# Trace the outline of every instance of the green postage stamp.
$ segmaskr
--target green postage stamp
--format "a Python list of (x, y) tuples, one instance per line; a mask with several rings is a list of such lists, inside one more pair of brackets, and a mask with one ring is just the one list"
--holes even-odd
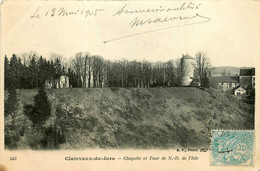
[(253, 166), (254, 154), (254, 131), (248, 130), (212, 130), (211, 145), (211, 166)]

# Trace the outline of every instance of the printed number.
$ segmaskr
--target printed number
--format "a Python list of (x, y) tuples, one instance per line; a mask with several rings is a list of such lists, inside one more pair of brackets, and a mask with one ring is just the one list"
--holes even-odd
[(17, 157), (10, 157), (11, 162), (12, 161), (17, 160)]

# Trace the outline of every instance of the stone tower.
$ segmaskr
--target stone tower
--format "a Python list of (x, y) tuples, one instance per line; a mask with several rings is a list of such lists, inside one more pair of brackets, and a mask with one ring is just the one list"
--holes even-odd
[(193, 79), (194, 75), (194, 58), (193, 58), (187, 54), (186, 55), (182, 55), (181, 62), (181, 66), (183, 73), (184, 71), (184, 76), (182, 81), (182, 85), (185, 86), (189, 86), (191, 83)]

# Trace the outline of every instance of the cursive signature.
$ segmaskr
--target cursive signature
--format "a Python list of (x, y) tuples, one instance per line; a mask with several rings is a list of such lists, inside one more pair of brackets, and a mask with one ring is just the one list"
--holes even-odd
[[(151, 24), (174, 21), (175, 20), (190, 20), (190, 22), (183, 24), (178, 25), (174, 25), (157, 29), (154, 29), (142, 32), (132, 34), (125, 36), (120, 37), (104, 41), (103, 43), (106, 43), (114, 41), (131, 37), (135, 36), (149, 33), (163, 30), (170, 29), (178, 27), (182, 27), (192, 25), (205, 23), (210, 21), (211, 20), (209, 17), (203, 16), (197, 13), (196, 14), (196, 15), (188, 17), (181, 17), (183, 16), (175, 17), (170, 17), (162, 19), (160, 18), (153, 19), (141, 20), (137, 18), (136, 18), (130, 22), (130, 26), (131, 28), (139, 26), (146, 24)], [(200, 18), (204, 20), (198, 21), (191, 21), (196, 18)]]
[[(205, 16), (199, 15), (201, 14), (196, 13), (195, 15), (191, 16), (181, 16), (175, 17), (177, 16), (170, 17), (160, 18), (160, 17), (153, 19), (150, 18), (145, 20), (140, 19), (136, 17), (135, 19), (130, 22), (130, 24), (131, 28), (144, 25), (146, 24), (150, 24), (163, 23), (172, 21), (181, 20), (191, 20), (197, 18), (201, 18), (206, 20), (203, 21), (207, 22), (210, 21), (210, 18)], [(198, 23), (197, 21), (196, 23)]]

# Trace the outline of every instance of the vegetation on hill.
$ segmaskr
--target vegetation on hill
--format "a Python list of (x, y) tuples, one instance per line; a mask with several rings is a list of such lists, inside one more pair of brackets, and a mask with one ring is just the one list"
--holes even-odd
[(42, 85), (39, 89), (38, 93), (34, 98), (34, 106), (30, 105), (25, 105), (24, 108), (24, 112), (27, 117), (31, 120), (34, 125), (39, 126), (43, 125), (46, 120), (50, 117), (51, 113), (51, 106), (48, 100), (47, 94), (46, 93)]
[[(164, 62), (135, 61), (122, 60), (116, 61), (105, 60), (103, 57), (96, 55), (89, 55), (89, 53), (78, 52), (74, 57), (69, 59), (70, 63), (60, 55), (55, 55), (47, 59), (34, 53), (32, 54), (25, 54), (19, 55), (13, 54), (9, 61), (6, 55), (4, 61), (5, 69), (5, 87), (6, 91), (10, 87), (9, 80), (13, 80), (16, 89), (30, 89), (39, 88), (40, 84), (47, 82), (50, 87), (54, 88), (58, 87), (61, 88), (60, 77), (63, 76), (67, 76), (69, 81), (68, 87), (78, 88), (103, 87), (165, 87), (182, 86), (183, 80), (187, 73), (187, 66), (181, 64), (180, 59), (171, 60)], [(207, 81), (209, 65), (209, 61), (205, 54), (199, 51), (196, 55), (193, 66), (197, 74), (196, 75), (201, 86), (207, 87), (208, 85)]]
[[(34, 98), (37, 94), (37, 90), (17, 90), (17, 96), (19, 103), (17, 111), (12, 118), (6, 118), (5, 125), (12, 123), (16, 129), (16, 133), (13, 138), (15, 144), (11, 145), (6, 142), (6, 147), (10, 149), (30, 149), (56, 148), (66, 149), (107, 148), (118, 148), (151, 149), (156, 148), (163, 149), (181, 147), (209, 147), (210, 141), (210, 131), (213, 129), (254, 129), (254, 105), (249, 104), (237, 101), (233, 95), (220, 92), (216, 90), (206, 88), (204, 89), (189, 87), (169, 87), (167, 88), (116, 88), (64, 89), (50, 89), (46, 91), (51, 107), (51, 115), (46, 120), (42, 126), (44, 131), (37, 133), (31, 120), (25, 114), (24, 110), (26, 105), (34, 105)], [(7, 97), (8, 92), (5, 92)]]

